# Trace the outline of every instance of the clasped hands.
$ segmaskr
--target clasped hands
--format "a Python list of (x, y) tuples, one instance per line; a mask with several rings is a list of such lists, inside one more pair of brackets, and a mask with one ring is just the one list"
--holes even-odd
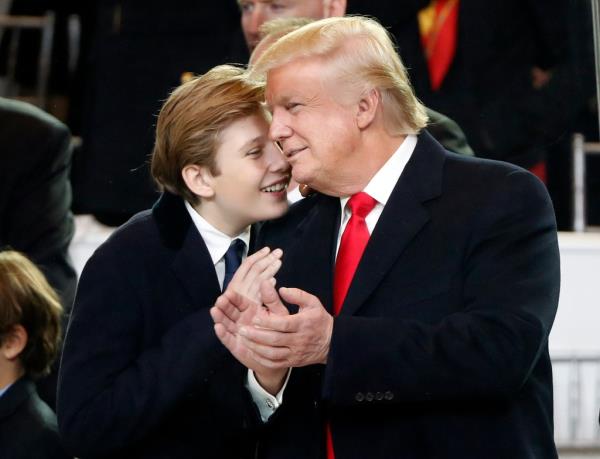
[[(289, 368), (319, 363), (326, 364), (333, 327), (333, 318), (325, 309), (318, 298), (302, 290), (294, 288), (281, 288), (276, 290), (274, 276), (281, 266), (282, 251), (278, 248), (272, 251), (266, 247), (247, 258), (235, 273), (225, 292), (219, 297), (210, 312), (215, 323), (214, 327), (217, 337), (238, 361), (248, 368), (254, 371), (256, 378), (264, 389), (273, 394), (280, 389)], [(281, 300), (298, 305), (299, 313), (291, 315)]]

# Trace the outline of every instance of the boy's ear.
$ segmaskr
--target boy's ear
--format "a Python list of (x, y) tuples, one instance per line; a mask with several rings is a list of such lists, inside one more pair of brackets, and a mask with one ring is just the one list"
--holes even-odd
[(11, 328), (3, 337), (0, 346), (0, 351), (7, 360), (13, 360), (17, 359), (24, 349), (28, 340), (28, 336), (27, 332), (23, 326), (18, 324), (11, 327)]
[(196, 195), (202, 198), (209, 198), (215, 195), (212, 186), (212, 179), (213, 177), (207, 167), (191, 164), (193, 165), (188, 165), (183, 168), (181, 173), (184, 181), (189, 189)]

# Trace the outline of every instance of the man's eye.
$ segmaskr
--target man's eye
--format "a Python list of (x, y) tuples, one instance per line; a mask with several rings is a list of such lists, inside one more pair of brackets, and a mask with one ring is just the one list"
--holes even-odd
[(254, 4), (252, 3), (246, 2), (242, 2), (244, 3), (240, 3), (239, 8), (240, 6), (240, 11), (243, 13), (251, 13), (254, 8)]
[(284, 11), (287, 7), (285, 4), (271, 3), (270, 8), (273, 11), (278, 13)]
[(300, 107), (301, 104), (295, 102), (291, 102), (287, 104), (286, 105), (286, 110), (290, 111), (298, 107)]

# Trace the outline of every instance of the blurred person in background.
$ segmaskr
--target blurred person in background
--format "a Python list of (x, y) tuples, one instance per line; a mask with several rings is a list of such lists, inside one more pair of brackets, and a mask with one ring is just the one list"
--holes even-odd
[[(2, 148), (0, 154), (0, 246), (9, 246), (25, 254), (39, 267), (58, 294), (67, 316), (75, 294), (77, 276), (68, 252), (74, 233), (74, 223), (71, 207), (72, 198), (69, 178), (72, 156), (69, 129), (54, 117), (27, 103), (0, 98), (0, 144)], [(38, 381), (38, 388), (43, 399), (54, 409), (56, 396), (56, 368), (48, 376)]]
[(10, 459), (62, 459), (68, 457), (60, 444), (55, 413), (39, 398), (33, 381), (48, 373), (60, 350), (62, 310), (57, 296), (38, 268), (21, 253), (9, 250), (0, 251), (0, 457)]

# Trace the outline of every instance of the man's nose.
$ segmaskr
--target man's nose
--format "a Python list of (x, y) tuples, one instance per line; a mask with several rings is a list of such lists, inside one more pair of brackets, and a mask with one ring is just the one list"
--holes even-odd
[(269, 133), (269, 137), (274, 141), (281, 141), (291, 136), (292, 134), (292, 130), (285, 121), (285, 117), (276, 109), (273, 113), (272, 121), (270, 126)]
[(251, 12), (247, 13), (246, 22), (246, 31), (249, 37), (253, 40), (255, 46), (260, 38), (260, 27), (265, 21), (265, 13), (262, 5), (257, 4)]

